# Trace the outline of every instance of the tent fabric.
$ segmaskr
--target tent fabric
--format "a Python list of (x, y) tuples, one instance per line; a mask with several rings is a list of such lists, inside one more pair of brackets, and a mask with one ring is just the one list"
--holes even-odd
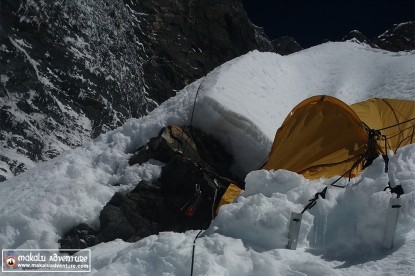
[(216, 209), (216, 214), (218, 213), (219, 209), (222, 205), (228, 204), (232, 202), (240, 194), (241, 190), (238, 186), (232, 183), (231, 183), (221, 198), (221, 199)]
[(296, 106), (289, 114), (277, 132), (274, 141), (268, 160), (264, 167), (265, 169), (270, 170), (284, 169), (299, 173), (310, 179), (314, 179), (324, 177), (331, 177), (335, 175), (342, 175), (353, 167), (356, 168), (350, 172), (350, 176), (355, 176), (361, 170), (363, 158), (367, 148), (368, 135), (364, 127), (364, 125), (356, 114), (350, 107), (341, 101), (331, 96), (315, 96), (305, 100)]
[[(353, 177), (359, 174), (361, 170), (380, 154), (386, 154), (389, 149), (396, 152), (398, 148), (415, 142), (415, 100), (382, 99), (373, 98), (350, 106), (334, 97), (321, 95), (306, 99), (293, 108), (277, 131), (268, 159), (263, 168), (269, 170), (285, 169), (298, 173), (309, 179), (314, 179), (324, 177), (342, 176)], [(218, 207), (233, 201), (240, 194), (240, 189), (229, 186), (222, 198)]]
[(362, 102), (354, 104), (350, 106), (359, 117), (370, 129), (379, 130), (381, 137), (379, 137), (378, 144), (382, 154), (386, 154), (388, 149), (394, 152), (399, 148), (414, 142), (415, 114), (415, 101), (407, 100), (373, 98)]

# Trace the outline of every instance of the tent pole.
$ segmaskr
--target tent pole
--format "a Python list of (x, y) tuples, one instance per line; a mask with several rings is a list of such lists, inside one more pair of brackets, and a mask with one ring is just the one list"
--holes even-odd
[(302, 217), (302, 213), (298, 213), (292, 212), (291, 215), (289, 227), (287, 249), (296, 250), (298, 240)]

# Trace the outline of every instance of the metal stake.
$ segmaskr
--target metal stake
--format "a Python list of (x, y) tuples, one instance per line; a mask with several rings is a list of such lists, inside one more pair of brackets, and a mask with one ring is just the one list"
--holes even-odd
[(291, 215), (289, 228), (288, 239), (287, 249), (295, 250), (296, 249), (298, 240), (299, 232), (301, 224), (302, 217), (302, 213), (298, 213), (292, 212)]
[(392, 249), (393, 245), (396, 227), (400, 208), (401, 208), (400, 199), (398, 198), (391, 198), (390, 200), (388, 209), (387, 214), (385, 226), (383, 244), (383, 248), (388, 249)]

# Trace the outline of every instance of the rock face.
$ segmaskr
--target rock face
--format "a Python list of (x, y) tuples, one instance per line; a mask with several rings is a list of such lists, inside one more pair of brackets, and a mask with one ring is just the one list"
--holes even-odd
[(374, 48), (379, 48), (385, 50), (394, 52), (401, 51), (410, 51), (415, 50), (415, 21), (411, 21), (403, 23), (394, 25), (393, 27), (377, 37), (370, 39), (365, 36), (360, 32), (356, 30), (352, 31), (341, 40), (344, 41), (354, 41), (360, 43), (364, 43), (369, 45)]
[(368, 38), (359, 31), (358, 30), (354, 30), (352, 31), (344, 37), (343, 36), (342, 41), (354, 41), (354, 42), (367, 44), (374, 48), (378, 48), (379, 47), (375, 44)]
[(125, 194), (116, 193), (103, 209), (99, 217), (101, 228), (97, 231), (93, 230), (89, 225), (81, 224), (70, 230), (60, 241), (62, 249), (75, 248), (85, 248), (101, 242), (105, 242), (120, 238), (126, 241), (133, 242), (150, 235), (165, 231), (183, 232), (190, 229), (202, 229), (207, 228), (211, 221), (220, 198), (230, 183), (241, 183), (240, 180), (231, 180), (229, 169), (232, 159), (213, 138), (191, 127), (184, 127), (173, 126), (162, 129), (158, 136), (150, 140), (148, 144), (138, 150), (130, 159), (130, 165), (146, 162), (150, 159), (156, 159), (165, 163), (160, 177), (157, 181), (149, 182), (142, 181), (130, 192)]
[(226, 61), (254, 49), (272, 52), (272, 46), (260, 28), (253, 26), (248, 19), (239, 0), (154, 1), (144, 0), (60, 0), (54, 1), (2, 0), (0, 16), (0, 180), (11, 177), (34, 165), (37, 161), (50, 159), (64, 150), (78, 146), (104, 132), (121, 125), (127, 118), (142, 116), (182, 88)]
[(373, 40), (373, 41), (379, 48), (390, 51), (394, 52), (401, 51), (408, 51), (415, 50), (415, 21), (410, 21), (412, 22), (408, 22), (394, 25), (393, 27), (382, 34)]
[(274, 48), (275, 52), (281, 55), (287, 55), (303, 50), (303, 49), (293, 37), (286, 36), (282, 37), (281, 37), (271, 41)]

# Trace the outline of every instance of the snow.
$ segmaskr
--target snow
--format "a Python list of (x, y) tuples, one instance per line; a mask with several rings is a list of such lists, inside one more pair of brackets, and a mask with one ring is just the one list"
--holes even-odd
[(239, 163), (235, 163), (235, 171), (249, 172), (259, 167), (268, 152), (276, 131), (292, 108), (301, 101), (311, 96), (322, 94), (332, 95), (349, 104), (365, 100), (370, 97), (388, 97), (398, 92), (398, 98), (411, 99), (415, 97), (415, 83), (414, 79), (415, 65), (415, 57), (413, 53), (402, 53), (394, 54), (353, 43), (328, 43), (287, 56), (281, 56), (271, 53), (254, 52), (227, 63), (209, 74), (202, 83), (203, 92), (200, 100), (204, 103), (196, 106), (195, 124), (203, 130), (212, 134), (226, 146)]
[[(298, 247), (295, 251), (285, 249), (290, 212), (300, 212), (310, 199), (334, 179), (323, 179), (310, 181), (292, 172), (255, 170), (267, 156), (276, 130), (293, 107), (302, 100), (312, 95), (325, 94), (337, 97), (349, 104), (372, 97), (415, 99), (415, 53), (407, 52), (392, 53), (349, 42), (324, 44), (287, 56), (254, 51), (224, 64), (194, 83), (185, 88), (145, 117), (129, 120), (121, 127), (105, 134), (77, 149), (68, 151), (54, 159), (2, 183), (2, 190), (8, 193), (0, 193), (0, 243), (3, 248), (58, 248), (61, 235), (82, 221), (99, 228), (98, 214), (116, 191), (128, 192), (141, 180), (156, 179), (160, 174), (162, 164), (153, 160), (141, 165), (128, 166), (128, 159), (135, 150), (157, 134), (162, 127), (172, 124), (186, 124), (190, 122), (195, 95), (198, 91), (193, 122), (195, 126), (215, 136), (235, 156), (233, 170), (242, 176), (250, 172), (246, 177), (246, 189), (234, 203), (222, 207), (218, 216), (196, 242), (194, 275), (412, 275), (415, 271), (415, 145), (410, 145), (391, 155), (389, 177), (392, 183), (401, 184), (405, 191), (401, 198), (401, 207), (393, 250), (388, 251), (381, 248), (385, 218), (391, 193), (383, 191), (388, 181), (388, 174), (383, 172), (383, 161), (379, 158), (359, 176), (350, 182), (342, 180), (339, 185), (348, 185), (347, 189), (329, 188), (326, 199), (319, 199), (316, 206), (303, 216)], [(185, 233), (166, 232), (151, 236), (134, 243), (117, 240), (92, 247), (92, 272), (96, 275), (189, 275), (193, 240), (198, 231), (194, 230)]]
[(0, 82), (4, 85), (2, 86), (6, 86), (7, 81), (8, 83), (9, 77), (6, 75), (0, 75)]
[[(411, 145), (399, 151), (390, 161), (396, 169), (398, 182), (405, 185), (406, 194), (401, 197), (402, 206), (395, 238), (395, 250), (388, 251), (381, 248), (385, 218), (388, 202), (391, 195), (383, 190), (388, 181), (387, 174), (383, 173), (383, 160), (377, 159), (372, 167), (350, 183), (350, 187), (345, 189), (333, 188), (328, 190), (326, 199), (319, 199), (317, 205), (304, 215), (301, 227), (299, 247), (295, 252), (284, 248), (287, 243), (288, 220), (291, 212), (300, 212), (309, 199), (333, 180), (322, 180), (310, 181), (294, 173), (286, 171), (253, 171), (246, 177), (246, 190), (235, 202), (221, 208), (219, 215), (197, 241), (194, 271), (194, 275), (390, 275), (413, 275), (415, 259), (415, 145)], [(132, 244), (118, 240), (105, 244), (101, 244), (92, 248), (92, 256), (98, 255), (94, 268), (97, 275), (190, 275), (192, 242), (198, 231), (189, 231), (185, 233), (161, 233)], [(400, 163), (410, 167), (408, 172), (405, 167), (399, 167)], [(405, 170), (406, 174), (399, 174), (400, 170)], [(348, 180), (343, 180), (341, 184), (346, 185)]]
[(50, 80), (43, 76), (39, 71), (38, 67), (39, 63), (30, 57), (30, 56), (24, 48), (33, 48), (22, 39), (17, 39), (15, 40), (10, 37), (9, 36), (10, 41), (14, 47), (18, 50), (23, 53), (28, 61), (32, 66), (40, 83), (41, 83), (46, 86), (48, 86), (52, 88), (55, 88), (53, 84), (50, 81)]

